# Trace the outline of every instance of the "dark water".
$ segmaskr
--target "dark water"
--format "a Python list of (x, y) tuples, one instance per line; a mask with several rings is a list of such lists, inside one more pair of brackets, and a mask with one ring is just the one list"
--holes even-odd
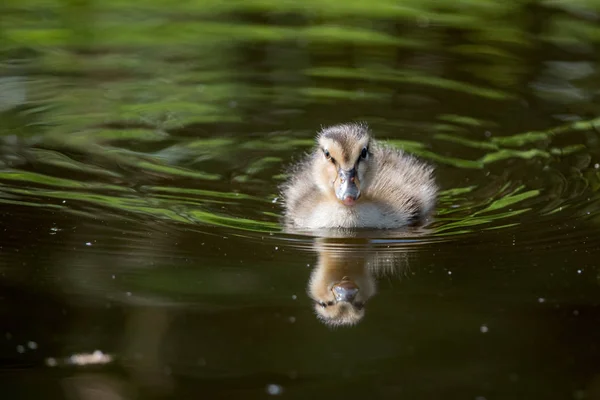
[[(359, 1), (123, 2), (10, 0), (0, 4), (0, 346), (2, 399), (270, 398), (547, 399), (600, 399), (600, 72), (600, 4), (594, 1), (520, 2)], [(352, 120), (368, 121), (375, 135), (435, 163), (442, 192), (434, 222), (419, 232), (373, 232), (354, 238), (322, 238), (281, 232), (278, 190), (285, 166), (308, 150), (319, 127)], [(310, 276), (331, 267), (331, 263), (352, 266), (352, 273), (376, 285), (360, 324), (332, 329), (318, 320), (307, 292)], [(99, 351), (101, 364), (75, 365), (71, 356)]]

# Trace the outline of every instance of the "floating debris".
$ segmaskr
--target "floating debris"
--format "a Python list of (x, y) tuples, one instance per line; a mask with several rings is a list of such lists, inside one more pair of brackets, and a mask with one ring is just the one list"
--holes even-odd
[(99, 350), (97, 350), (92, 353), (82, 353), (74, 354), (64, 359), (58, 359), (51, 357), (45, 360), (46, 365), (50, 367), (73, 365), (83, 366), (88, 365), (106, 364), (112, 362), (113, 358), (110, 354), (106, 354)]
[(269, 395), (279, 395), (283, 393), (283, 387), (279, 385), (275, 384), (268, 384), (266, 390)]

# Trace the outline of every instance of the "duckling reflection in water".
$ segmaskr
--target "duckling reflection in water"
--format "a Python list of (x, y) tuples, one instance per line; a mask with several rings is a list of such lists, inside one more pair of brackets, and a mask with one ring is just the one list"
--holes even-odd
[(314, 310), (321, 321), (330, 326), (355, 325), (365, 316), (365, 304), (377, 292), (376, 278), (387, 276), (401, 276), (407, 268), (406, 253), (400, 253), (380, 252), (362, 249), (349, 250), (338, 247), (331, 247), (331, 239), (319, 238), (316, 242), (318, 253), (318, 263), (312, 272), (308, 286), (308, 294), (314, 302)]
[(388, 147), (373, 139), (367, 126), (363, 124), (343, 124), (326, 128), (319, 133), (315, 150), (291, 169), (291, 177), (283, 187), (282, 194), (285, 204), (285, 220), (288, 227), (310, 230), (336, 228), (369, 228), (386, 229), (417, 225), (427, 218), (435, 205), (437, 189), (433, 176), (433, 168), (398, 149)]

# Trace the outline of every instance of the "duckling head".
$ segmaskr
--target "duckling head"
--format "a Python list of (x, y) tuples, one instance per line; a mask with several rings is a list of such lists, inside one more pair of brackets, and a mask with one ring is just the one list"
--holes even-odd
[(372, 154), (369, 150), (371, 138), (367, 126), (362, 124), (343, 124), (330, 127), (320, 132), (317, 139), (318, 144), (313, 165), (313, 173), (319, 189), (331, 198), (336, 199), (347, 206), (352, 206), (357, 202), (368, 183), (370, 158)]

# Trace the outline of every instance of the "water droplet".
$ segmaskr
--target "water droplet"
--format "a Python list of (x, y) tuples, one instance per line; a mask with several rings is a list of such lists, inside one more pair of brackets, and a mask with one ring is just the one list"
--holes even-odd
[(544, 303), (545, 302), (545, 298), (538, 298), (538, 302), (540, 303)]
[(275, 246), (275, 250), (278, 250), (278, 246)]
[(93, 244), (90, 242), (86, 242), (86, 246), (90, 246)]
[(279, 385), (275, 384), (268, 384), (266, 390), (269, 395), (279, 395), (283, 393), (283, 387)]
[(126, 294), (129, 298), (132, 294), (131, 292), (126, 292)]
[(579, 274), (583, 273), (582, 272), (582, 270), (578, 269), (577, 272)]
[(448, 275), (452, 275), (452, 271), (448, 271)]
[(482, 325), (481, 324), (480, 331), (482, 333), (486, 333), (490, 330), (489, 329), (486, 324)]
[(288, 318), (289, 322), (291, 323), (295, 323), (296, 319), (296, 318), (292, 316)]
[(296, 295), (292, 295), (292, 299), (295, 300), (297, 299), (297, 296)]
[(29, 341), (27, 344), (28, 347), (33, 350), (37, 349), (38, 346), (36, 342), (32, 341)]
[(17, 345), (16, 348), (17, 352), (22, 354), (23, 353), (25, 352), (25, 347), (21, 345)]

